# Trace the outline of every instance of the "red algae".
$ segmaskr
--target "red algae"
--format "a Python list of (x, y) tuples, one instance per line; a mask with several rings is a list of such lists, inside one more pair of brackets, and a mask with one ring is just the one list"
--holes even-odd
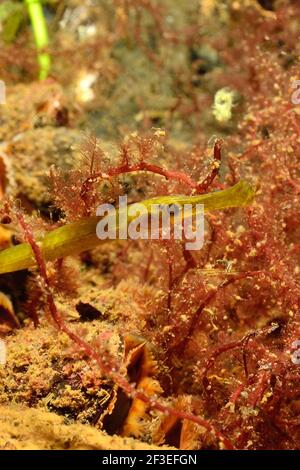
[[(92, 431), (118, 436), (121, 449), (166, 446), (184, 450), (295, 450), (300, 448), (299, 418), (300, 270), (300, 180), (299, 23), (300, 5), (290, 1), (193, 1), (117, 0), (88, 5), (72, 0), (60, 9), (55, 4), (48, 7), (52, 38), (47, 49), (52, 65), (49, 78), (41, 83), (34, 81), (39, 73), (28, 23), (24, 20), (12, 41), (0, 50), (0, 64), (7, 87), (7, 104), (1, 106), (0, 145), (0, 261), (0, 336), (5, 358), (0, 365), (0, 401), (4, 425), (0, 435), (0, 447), (21, 448), (22, 436), (15, 440), (4, 416), (16, 416), (10, 402), (25, 405), (24, 419), (32, 413), (40, 413), (46, 430), (52, 420), (59, 429), (63, 426), (57, 415), (63, 416), (73, 436), (82, 431), (86, 445), (97, 440)], [(201, 250), (187, 250), (186, 239), (176, 239), (174, 228), (169, 239), (108, 239), (91, 243), (72, 235), (77, 228), (93, 218), (100, 203), (118, 207), (118, 198), (126, 195), (129, 205), (155, 200), (162, 201), (222, 194), (239, 184), (252, 189), (241, 202), (206, 211), (203, 224), (204, 240)], [(49, 256), (42, 243), (73, 226), (68, 249)], [(27, 250), (32, 262), (5, 270), (5, 253), (21, 254)], [(32, 427), (31, 448), (48, 448), (54, 438), (54, 449), (63, 445), (55, 436), (40, 445)], [(72, 52), (72, 63), (67, 70), (65, 64)], [(127, 448), (126, 438), (135, 438)]]

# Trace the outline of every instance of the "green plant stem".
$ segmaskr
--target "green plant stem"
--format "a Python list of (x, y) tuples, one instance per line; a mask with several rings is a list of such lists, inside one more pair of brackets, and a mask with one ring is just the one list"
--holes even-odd
[[(96, 226), (100, 219), (99, 217), (89, 217), (65, 225), (45, 234), (38, 242), (45, 260), (50, 261), (70, 255), (74, 255), (86, 250), (92, 249), (101, 243), (96, 234)], [(255, 191), (246, 181), (241, 181), (234, 186), (224, 190), (196, 196), (167, 196), (157, 197), (127, 206), (133, 208), (141, 203), (147, 209), (147, 213), (150, 214), (154, 204), (165, 205), (177, 205), (192, 204), (194, 209), (194, 214), (196, 211), (196, 204), (204, 204), (204, 212), (233, 207), (242, 207), (251, 203), (255, 195)], [(0, 274), (23, 270), (37, 265), (31, 247), (27, 242), (7, 249), (0, 252)], [(127, 222), (128, 224), (138, 216), (128, 217)], [(118, 221), (120, 213), (117, 208), (116, 215)]]
[[(35, 42), (36, 46), (39, 51), (47, 47), (49, 43), (46, 21), (44, 15), (43, 8), (40, 0), (25, 0), (25, 4), (27, 5), (29, 15), (32, 26)], [(51, 59), (49, 54), (45, 52), (38, 52), (38, 60), (40, 69), (39, 74), (39, 79), (42, 80), (46, 79), (49, 73), (51, 65)]]

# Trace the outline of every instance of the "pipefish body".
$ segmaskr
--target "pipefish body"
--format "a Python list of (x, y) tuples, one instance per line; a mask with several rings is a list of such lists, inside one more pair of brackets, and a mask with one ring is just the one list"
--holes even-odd
[[(47, 261), (51, 261), (71, 255), (75, 255), (95, 247), (101, 242), (96, 234), (96, 228), (100, 218), (96, 216), (81, 219), (72, 223), (68, 223), (45, 234), (41, 238), (37, 240), (44, 258)], [(182, 207), (186, 204), (191, 204), (195, 212), (197, 204), (203, 204), (204, 208), (204, 212), (236, 207), (243, 207), (248, 205), (253, 201), (255, 194), (255, 190), (250, 184), (242, 180), (235, 185), (227, 189), (200, 195), (192, 196), (181, 195), (167, 196), (161, 196), (128, 205), (129, 212), (133, 215), (135, 207), (142, 204), (150, 215), (153, 205), (167, 206), (174, 205)], [(26, 269), (36, 266), (36, 261), (29, 243), (24, 243), (8, 248), (0, 252), (0, 274), (8, 273)], [(130, 216), (126, 219), (128, 224), (138, 216)], [(119, 209), (116, 209), (117, 221), (120, 214), (118, 213)]]

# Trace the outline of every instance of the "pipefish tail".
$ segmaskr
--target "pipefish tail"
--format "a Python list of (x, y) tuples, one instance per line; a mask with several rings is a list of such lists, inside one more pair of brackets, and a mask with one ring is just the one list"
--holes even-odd
[[(83, 251), (91, 249), (97, 246), (101, 242), (96, 234), (96, 226), (101, 218), (94, 216), (70, 223), (55, 229), (47, 233), (37, 240), (46, 261), (52, 261), (70, 255), (76, 255)], [(129, 205), (130, 213), (134, 213), (135, 205), (139, 205), (143, 204), (149, 214), (154, 204), (159, 205), (172, 205), (183, 206), (190, 203), (195, 209), (197, 204), (203, 204), (205, 212), (222, 209), (247, 206), (253, 201), (255, 194), (255, 189), (248, 183), (242, 180), (235, 185), (227, 189), (201, 195), (191, 196), (180, 195), (168, 196), (162, 196), (146, 200)], [(27, 243), (23, 243), (16, 246), (8, 248), (0, 252), (0, 274), (8, 273), (34, 267), (36, 264), (31, 246)], [(128, 224), (138, 216), (132, 216), (127, 219)], [(116, 214), (118, 219), (118, 213), (119, 209), (116, 209)]]

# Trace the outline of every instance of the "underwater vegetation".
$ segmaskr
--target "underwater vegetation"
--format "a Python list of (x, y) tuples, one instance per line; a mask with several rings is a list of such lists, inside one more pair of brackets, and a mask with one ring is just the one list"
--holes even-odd
[[(300, 449), (300, 284), (300, 109), (295, 98), (299, 78), (299, 5), (297, 1), (119, 0), (98, 2), (77, 0), (36, 2), (29, 2), (5, 1), (0, 6), (0, 78), (6, 85), (6, 102), (0, 105), (0, 395), (1, 417), (0, 448), (157, 448), (165, 446), (194, 450), (215, 449)], [(191, 205), (193, 215), (197, 204), (204, 204), (204, 244), (200, 250), (190, 250), (172, 233), (171, 238), (99, 240), (96, 233), (98, 205), (109, 204), (116, 208), (117, 222), (121, 214), (117, 198), (126, 196), (131, 209), (142, 203), (149, 218), (153, 201), (163, 207)], [(45, 432), (40, 440), (36, 420)], [(11, 423), (19, 419), (18, 433)]]

